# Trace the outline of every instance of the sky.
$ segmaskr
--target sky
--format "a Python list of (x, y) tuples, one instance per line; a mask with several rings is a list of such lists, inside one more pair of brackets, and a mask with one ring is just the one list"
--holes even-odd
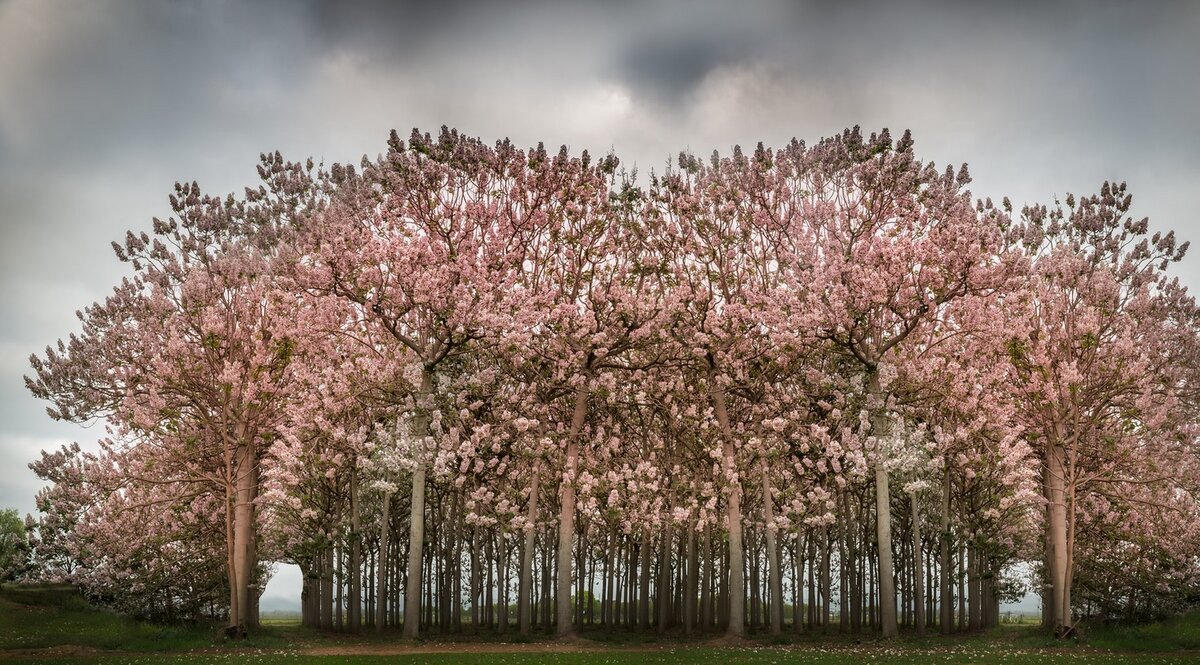
[[(968, 162), (975, 196), (1034, 203), (1096, 191), (1105, 179), (1129, 182), (1136, 216), (1150, 216), (1152, 230), (1174, 230), (1184, 240), (1200, 240), (1195, 201), (1200, 184), (1200, 2), (1008, 2), (991, 4), (919, 2), (439, 2), (385, 3), (0, 0), (0, 505), (31, 513), (39, 481), (26, 466), (41, 450), (77, 440), (86, 446), (104, 434), (102, 423), (86, 428), (52, 421), (23, 385), (29, 356), (80, 328), (73, 312), (105, 296), (127, 271), (109, 247), (128, 230), (148, 230), (153, 217), (169, 214), (167, 197), (175, 181), (198, 181), (207, 192), (225, 193), (255, 184), (258, 154), (279, 149), (287, 158), (354, 163), (384, 151), (387, 132), (448, 125), (484, 139), (616, 154), (627, 167), (660, 171), (683, 149), (702, 155), (759, 142), (778, 146), (795, 137), (811, 142), (851, 126), (913, 132), (918, 156), (940, 164)], [(1187, 285), (1200, 289), (1200, 257), (1190, 255), (1176, 270)], [(289, 599), (292, 570), (267, 589)]]

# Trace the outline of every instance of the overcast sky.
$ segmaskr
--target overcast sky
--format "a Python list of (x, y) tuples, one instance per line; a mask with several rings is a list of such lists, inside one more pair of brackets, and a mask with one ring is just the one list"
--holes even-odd
[[(1103, 179), (1128, 180), (1138, 215), (1149, 215), (1154, 229), (1174, 229), (1183, 239), (1200, 240), (1196, 201), (1200, 180), (1200, 3), (1140, 2), (995, 3), (989, 8), (930, 2), (720, 3), (687, 2), (500, 3), (155, 2), (0, 0), (0, 505), (31, 512), (38, 481), (25, 466), (40, 450), (74, 440), (93, 442), (101, 431), (52, 422), (22, 385), (30, 354), (79, 328), (73, 312), (104, 296), (125, 272), (108, 243), (168, 212), (166, 197), (175, 180), (196, 180), (210, 192), (238, 191), (254, 182), (257, 155), (276, 148), (292, 159), (351, 161), (383, 151), (388, 130), (450, 126), (483, 138), (615, 153), (627, 164), (659, 169), (682, 148), (706, 155), (715, 148), (820, 138), (859, 123), (867, 130), (912, 128), (920, 156), (941, 163), (970, 163), (975, 195), (1025, 202), (1096, 190)], [(1192, 288), (1200, 288), (1200, 256), (1191, 256), (1179, 271)]]

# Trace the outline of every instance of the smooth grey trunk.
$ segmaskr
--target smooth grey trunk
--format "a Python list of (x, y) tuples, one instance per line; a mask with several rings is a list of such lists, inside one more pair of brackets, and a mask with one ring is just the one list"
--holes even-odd
[(804, 559), (805, 543), (804, 534), (798, 529), (795, 534), (794, 559), (793, 605), (792, 610), (793, 632), (797, 634), (801, 634), (803, 626), (804, 593), (805, 557)]
[(939, 569), (941, 602), (940, 603), (940, 631), (942, 635), (949, 635), (953, 630), (953, 604), (951, 578), (951, 549), (952, 535), (950, 526), (951, 478), (947, 467), (944, 478), (943, 485), (941, 525), (941, 533), (939, 541), (940, 554)]
[(638, 623), (641, 628), (648, 628), (650, 624), (650, 584), (652, 572), (651, 541), (648, 531), (643, 531), (639, 552), (640, 557), (639, 576), (640, 587), (639, 594), (640, 598), (639, 602)]
[(421, 603), (423, 554), (425, 534), (425, 492), (426, 488), (425, 439), (429, 434), (430, 417), (427, 403), (433, 392), (433, 372), (427, 367), (422, 370), (421, 384), (416, 399), (416, 414), (412, 422), (412, 435), (418, 451), (419, 459), (413, 473), (412, 480), (407, 578), (405, 593), (402, 638), (415, 639), (419, 636)]
[(334, 548), (332, 541), (326, 546), (323, 556), (323, 562), (321, 568), (321, 610), (320, 627), (324, 630), (332, 630), (334, 626), (334, 615), (333, 611), (334, 603)]
[(656, 584), (658, 617), (657, 622), (658, 633), (665, 633), (670, 618), (671, 608), (671, 561), (672, 533), (670, 524), (668, 520), (663, 529), (659, 552), (659, 564), (658, 583)]
[(831, 612), (831, 562), (830, 541), (827, 526), (823, 525), (821, 529), (821, 539), (822, 555), (820, 576), (821, 602), (820, 622), (827, 633), (829, 629)]
[(523, 635), (529, 635), (532, 625), (533, 561), (536, 542), (536, 533), (535, 526), (538, 516), (538, 503), (540, 491), (542, 462), (539, 458), (535, 463), (531, 484), (530, 497), (526, 512), (526, 524), (519, 577), (518, 604), (518, 632)]
[(1068, 535), (1066, 450), (1060, 445), (1051, 442), (1046, 453), (1046, 466), (1048, 499), (1046, 524), (1049, 535), (1048, 540), (1051, 546), (1051, 564), (1051, 605), (1056, 634), (1061, 634), (1072, 624), (1069, 566), (1070, 553)]
[(765, 530), (767, 553), (769, 596), (769, 631), (771, 635), (781, 635), (783, 627), (783, 604), (782, 573), (777, 542), (777, 530), (774, 521), (774, 502), (768, 466), (765, 458), (760, 458), (761, 480), (763, 492), (763, 507), (766, 524)]
[(335, 628), (338, 630), (344, 630), (345, 625), (344, 620), (344, 586), (343, 581), (345, 577), (344, 565), (345, 559), (345, 553), (344, 546), (340, 543), (340, 533), (339, 538), (334, 550), (335, 563), (334, 572), (334, 581), (336, 596), (334, 600), (335, 618)]
[(979, 559), (974, 545), (968, 545), (967, 556), (968, 588), (969, 592), (968, 607), (968, 629), (977, 630), (981, 627), (981, 589), (979, 569)]
[(351, 633), (356, 633), (360, 631), (362, 620), (362, 563), (361, 520), (359, 512), (359, 501), (357, 485), (357, 473), (356, 466), (352, 465), (352, 471), (350, 481), (350, 496), (351, 528), (348, 559), (349, 575), (348, 608), (348, 628)]
[(231, 608), (231, 622), (240, 634), (244, 634), (247, 628), (252, 626), (251, 595), (252, 580), (257, 564), (255, 536), (255, 515), (254, 502), (256, 498), (258, 469), (256, 455), (252, 445), (240, 444), (236, 453), (236, 483), (233, 525), (233, 563), (235, 587), (236, 608)]
[(226, 456), (227, 472), (225, 518), (226, 574), (228, 579), (229, 601), (229, 611), (227, 633), (235, 637), (241, 636), (243, 623), (238, 601), (238, 591), (239, 585), (235, 551), (235, 517), (237, 500), (236, 481), (236, 469), (233, 462), (233, 455), (227, 452)]
[(588, 403), (588, 388), (586, 382), (578, 387), (575, 394), (575, 403), (566, 446), (566, 458), (565, 481), (561, 484), (560, 501), (556, 597), (556, 636), (563, 637), (573, 633), (571, 597), (573, 581), (572, 573), (573, 565), (572, 557), (575, 534), (576, 492), (576, 476), (578, 464), (579, 436), (586, 419)]
[(506, 534), (502, 531), (498, 534), (497, 543), (497, 576), (500, 586), (497, 600), (499, 605), (496, 611), (496, 617), (499, 633), (507, 632), (509, 623), (508, 609), (509, 575), (507, 544)]
[(896, 600), (891, 532), (891, 504), (888, 472), (886, 468), (886, 438), (891, 434), (891, 423), (886, 413), (886, 397), (880, 388), (877, 371), (871, 371), (868, 389), (877, 406), (871, 417), (872, 434), (875, 438), (879, 457), (875, 465), (877, 534), (880, 619), (883, 638), (897, 637)]
[(686, 552), (686, 578), (684, 583), (683, 612), (684, 630), (685, 634), (692, 634), (696, 618), (696, 602), (698, 578), (698, 559), (696, 537), (696, 529), (690, 524), (687, 529)]
[(914, 622), (918, 636), (925, 636), (924, 574), (924, 569), (922, 553), (922, 542), (920, 524), (918, 499), (915, 493), (910, 495), (912, 518), (912, 553)]
[(700, 623), (702, 630), (711, 629), (714, 619), (712, 596), (714, 581), (715, 555), (712, 540), (712, 527), (709, 523), (705, 528), (705, 553), (703, 559), (704, 570), (703, 577), (703, 583), (700, 596)]
[(965, 548), (956, 547), (955, 552), (957, 560), (958, 572), (958, 622), (960, 629), (965, 629), (967, 620), (966, 581), (966, 559), (963, 549)]
[(482, 537), (481, 529), (477, 524), (473, 530), (471, 541), (471, 568), (470, 591), (471, 596), (470, 607), (470, 618), (472, 626), (472, 632), (478, 634), (481, 617), (482, 580), (481, 561), (480, 553)]
[(382, 501), (380, 538), (378, 560), (376, 569), (377, 573), (377, 578), (375, 595), (376, 599), (375, 614), (375, 632), (380, 633), (384, 630), (386, 622), (386, 601), (388, 594), (387, 582), (389, 563), (390, 519), (390, 506), (392, 498), (392, 492), (385, 492)]
[(725, 392), (713, 370), (709, 372), (709, 389), (715, 415), (723, 437), (723, 469), (727, 479), (731, 482), (727, 504), (727, 525), (729, 544), (728, 619), (727, 634), (734, 636), (745, 636), (745, 597), (744, 558), (741, 504), (741, 484), (737, 479), (736, 454), (733, 431), (728, 417)]

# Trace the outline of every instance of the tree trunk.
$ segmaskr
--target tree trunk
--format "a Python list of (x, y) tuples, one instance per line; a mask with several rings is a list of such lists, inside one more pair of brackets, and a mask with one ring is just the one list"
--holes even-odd
[(875, 464), (877, 535), (880, 616), (883, 638), (889, 638), (898, 636), (891, 534), (891, 509), (889, 479), (884, 457), (887, 437), (891, 434), (891, 423), (886, 413), (886, 397), (880, 388), (877, 371), (871, 371), (868, 389), (877, 406), (871, 416), (872, 434), (875, 438), (879, 457)]
[(757, 549), (757, 532), (753, 529), (748, 535), (748, 549), (747, 565), (749, 577), (749, 628), (751, 632), (756, 632), (759, 626), (761, 604), (759, 578), (759, 559)]
[(831, 599), (831, 545), (827, 526), (822, 525), (822, 553), (820, 586), (822, 598), (821, 602), (820, 623), (828, 633), (830, 621)]
[(416, 401), (416, 413), (412, 423), (412, 436), (421, 457), (413, 473), (410, 512), (409, 547), (402, 638), (415, 639), (419, 636), (421, 603), (423, 550), (425, 535), (424, 514), (425, 510), (426, 470), (424, 458), (425, 447), (424, 442), (429, 433), (430, 418), (428, 401), (432, 396), (433, 378), (432, 371), (427, 368), (422, 370), (422, 378)]
[(543, 630), (549, 630), (551, 627), (551, 610), (552, 598), (551, 594), (552, 574), (552, 559), (549, 541), (549, 534), (545, 540), (542, 556), (543, 562), (541, 573), (541, 591), (540, 614), (540, 622)]
[(791, 615), (793, 632), (800, 635), (802, 628), (802, 616), (804, 592), (803, 585), (804, 573), (803, 546), (803, 535), (798, 529), (794, 536), (793, 561), (792, 608)]
[(471, 543), (470, 616), (473, 634), (478, 634), (482, 616), (481, 612), (482, 584), (481, 558), (480, 554), (482, 537), (481, 528), (476, 524), (472, 534)]
[(660, 549), (659, 581), (657, 585), (658, 621), (658, 633), (664, 634), (670, 621), (671, 609), (671, 575), (672, 537), (671, 524), (669, 520), (664, 524)]
[(322, 630), (331, 631), (334, 626), (333, 608), (334, 590), (334, 548), (331, 538), (324, 551), (321, 567), (321, 615), (320, 626)]
[(960, 629), (965, 629), (967, 620), (967, 597), (965, 585), (966, 585), (966, 558), (964, 554), (964, 548), (956, 547), (956, 551), (958, 570), (958, 623)]
[(762, 478), (764, 515), (766, 523), (766, 540), (768, 567), (769, 589), (769, 630), (771, 635), (781, 635), (783, 627), (783, 599), (782, 576), (777, 538), (777, 530), (774, 520), (774, 504), (768, 466), (765, 458), (760, 460)]
[(696, 535), (696, 529), (690, 523), (687, 528), (686, 553), (686, 577), (683, 587), (683, 613), (684, 633), (690, 635), (693, 631), (696, 618), (696, 602), (698, 578), (697, 571), (698, 565)]
[(530, 497), (526, 512), (526, 518), (517, 603), (519, 634), (528, 635), (531, 630), (533, 615), (532, 611), (533, 573), (532, 569), (536, 543), (536, 524), (538, 516), (538, 504), (540, 489), (541, 461), (539, 458), (535, 463), (531, 485)]
[(377, 568), (377, 580), (375, 594), (375, 633), (381, 633), (384, 629), (387, 622), (386, 612), (386, 603), (388, 586), (387, 584), (389, 561), (388, 551), (390, 538), (390, 507), (392, 496), (392, 492), (385, 492), (382, 500), (381, 527)]
[(651, 568), (651, 541), (648, 531), (643, 531), (639, 552), (641, 561), (639, 575), (640, 589), (639, 594), (640, 598), (638, 620), (639, 627), (644, 629), (650, 626), (650, 592)]
[(497, 620), (498, 630), (503, 633), (507, 632), (509, 624), (508, 610), (509, 606), (508, 596), (509, 590), (509, 576), (507, 540), (503, 530), (498, 534), (497, 543), (497, 575), (500, 585), (498, 596)]
[(351, 633), (360, 632), (362, 620), (362, 564), (361, 521), (359, 511), (359, 500), (357, 488), (357, 466), (351, 465), (350, 490), (351, 531), (350, 536), (348, 565), (350, 574), (348, 598), (348, 628)]
[(940, 612), (940, 631), (942, 635), (949, 635), (953, 630), (953, 605), (951, 575), (951, 551), (952, 535), (950, 525), (951, 480), (948, 467), (946, 466), (943, 486), (939, 568), (940, 578), (941, 603)]
[(236, 453), (236, 502), (234, 508), (233, 531), (233, 568), (236, 582), (234, 596), (236, 600), (236, 609), (231, 607), (231, 621), (238, 635), (244, 635), (250, 622), (250, 603), (251, 581), (257, 565), (255, 541), (255, 515), (254, 504), (257, 488), (257, 461), (252, 445), (240, 444)]
[(852, 515), (847, 494), (839, 491), (839, 507), (840, 515), (837, 521), (840, 529), (839, 550), (839, 632), (859, 633), (861, 629), (862, 606), (861, 601), (862, 591), (859, 579), (859, 559), (857, 537), (857, 528), (851, 523)]
[(711, 630), (714, 620), (712, 598), (712, 593), (714, 582), (715, 555), (712, 540), (712, 527), (709, 523), (705, 528), (705, 552), (703, 558), (704, 566), (703, 583), (700, 596), (700, 625), (702, 630)]
[(235, 518), (237, 499), (236, 469), (232, 462), (231, 456), (227, 455), (226, 460), (227, 468), (225, 524), (226, 556), (226, 572), (230, 596), (229, 601), (229, 616), (226, 634), (231, 637), (236, 638), (241, 637), (243, 633), (243, 624), (238, 601), (238, 571), (236, 563), (236, 553)]
[(1071, 614), (1070, 581), (1068, 575), (1068, 563), (1070, 555), (1068, 544), (1067, 479), (1064, 448), (1053, 441), (1047, 450), (1045, 469), (1048, 493), (1047, 516), (1048, 541), (1051, 546), (1051, 554), (1049, 558), (1052, 564), (1050, 572), (1051, 586), (1051, 616), (1054, 621), (1056, 634), (1063, 634), (1066, 628), (1070, 628), (1072, 619)]
[(914, 617), (914, 622), (918, 636), (925, 636), (924, 572), (924, 566), (922, 560), (922, 544), (918, 500), (916, 494), (910, 494), (912, 518), (912, 566), (913, 576), (912, 580)]
[(744, 559), (741, 504), (741, 484), (737, 477), (734, 437), (727, 411), (725, 392), (710, 361), (709, 389), (715, 415), (723, 437), (723, 465), (726, 478), (730, 485), (727, 506), (727, 524), (729, 544), (728, 634), (732, 636), (745, 636), (745, 596)]
[(344, 565), (345, 555), (344, 547), (341, 542), (339, 533), (339, 540), (335, 545), (334, 554), (335, 558), (334, 575), (334, 582), (336, 595), (334, 600), (335, 618), (335, 629), (340, 631), (344, 629), (344, 586), (343, 581), (345, 577)]
[(573, 633), (571, 598), (572, 584), (572, 555), (575, 530), (576, 477), (578, 462), (579, 436), (587, 416), (588, 398), (588, 388), (585, 381), (576, 390), (574, 408), (566, 448), (566, 467), (560, 493), (559, 534), (557, 567), (558, 571), (556, 594), (556, 636), (563, 637)]
[(981, 587), (979, 569), (979, 559), (974, 545), (968, 545), (967, 554), (968, 588), (969, 592), (968, 609), (968, 629), (977, 631), (981, 626)]

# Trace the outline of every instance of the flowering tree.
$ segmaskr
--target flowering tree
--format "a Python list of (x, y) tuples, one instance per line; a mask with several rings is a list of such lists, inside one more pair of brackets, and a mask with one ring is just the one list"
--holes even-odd
[(1165, 272), (1185, 248), (1127, 217), (1131, 202), (1122, 184), (1056, 207), (1028, 207), (1014, 224), (1010, 207), (970, 199), (966, 168), (939, 170), (914, 155), (912, 138), (854, 130), (820, 141), (692, 158), (645, 180), (618, 170), (618, 159), (485, 143), (454, 131), (390, 138), (380, 158), (320, 169), (264, 154), (260, 185), (239, 198), (205, 196), (195, 184), (176, 187), (172, 217), (116, 246), (133, 271), (107, 299), (79, 313), (84, 330), (33, 358), (28, 385), (58, 419), (107, 422), (96, 451), (74, 444), (31, 464), (46, 482), (28, 540), (39, 577), (74, 581), (105, 603), (154, 615), (195, 617), (227, 611), (233, 636), (254, 625), (256, 592), (274, 560), (304, 569), (304, 624), (326, 630), (476, 631), (542, 630), (564, 636), (591, 625), (729, 633), (834, 628), (853, 633), (972, 629), (995, 624), (1015, 562), (1045, 561), (1047, 621), (1069, 635), (1075, 612), (1143, 616), (1181, 606), (1196, 590), (1200, 513), (1196, 510), (1197, 312), (1191, 296)]
[(1073, 624), (1071, 598), (1079, 507), (1089, 492), (1141, 492), (1133, 478), (1156, 477), (1163, 461), (1172, 466), (1191, 443), (1191, 424), (1178, 406), (1192, 389), (1189, 368), (1194, 347), (1194, 301), (1164, 271), (1169, 263), (1181, 260), (1188, 245), (1177, 245), (1173, 234), (1147, 236), (1149, 222), (1128, 217), (1132, 199), (1124, 186), (1105, 183), (1098, 195), (1077, 199), (1068, 195), (1065, 207), (1028, 206), (1024, 211), (1024, 243), (1034, 258), (1028, 296), (1020, 302), (1023, 321), (1010, 343), (1010, 353), (1018, 380), (1015, 396), (1028, 431), (1034, 436), (1042, 457), (1046, 513), (1046, 563), (1050, 585), (1047, 621), (1061, 634), (1069, 633)]
[(203, 195), (196, 184), (178, 185), (170, 200), (175, 217), (153, 221), (154, 235), (128, 233), (123, 244), (113, 243), (119, 258), (132, 264), (134, 276), (123, 281), (109, 298), (79, 313), (84, 332), (30, 360), (37, 376), (26, 381), (33, 394), (52, 401), (51, 417), (77, 421), (107, 417), (117, 432), (110, 445), (135, 447), (138, 464), (118, 465), (132, 483), (169, 483), (181, 488), (210, 487), (223, 494), (231, 634), (240, 635), (255, 621), (250, 598), (257, 568), (255, 499), (257, 494), (260, 459), (286, 400), (292, 342), (275, 334), (275, 326), (286, 314), (286, 298), (275, 289), (270, 249), (307, 190), (293, 185), (306, 172), (300, 165), (286, 165), (277, 155), (263, 157), (264, 188), (249, 191), (245, 201)]

